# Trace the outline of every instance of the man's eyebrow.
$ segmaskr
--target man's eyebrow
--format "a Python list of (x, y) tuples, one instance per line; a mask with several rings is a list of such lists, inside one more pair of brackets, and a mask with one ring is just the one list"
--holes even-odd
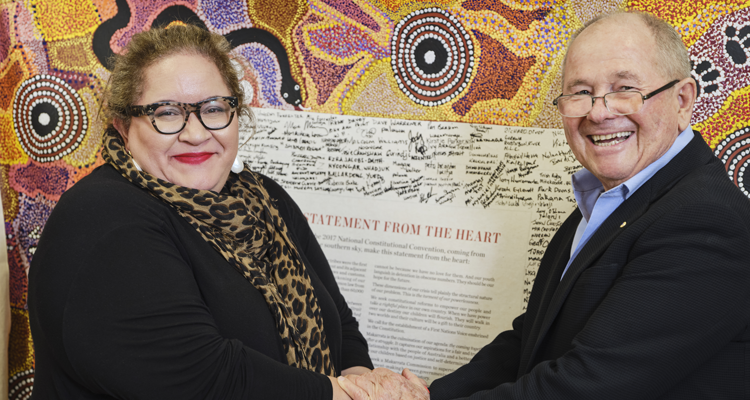
[[(623, 79), (635, 81), (639, 85), (643, 83), (642, 79), (637, 75), (629, 71), (625, 70), (621, 70), (614, 73), (612, 76), (617, 79)], [(581, 79), (575, 79), (567, 84), (565, 88), (569, 89), (569, 88), (581, 85), (582, 86), (592, 86), (587, 80)]]
[(576, 79), (566, 85), (566, 88), (569, 89), (569, 88), (581, 85), (588, 85), (588, 82), (582, 79)]
[(641, 85), (643, 84), (643, 80), (640, 77), (640, 76), (629, 71), (625, 70), (626, 71), (619, 71), (613, 75), (618, 79), (622, 79), (634, 81), (636, 84)]

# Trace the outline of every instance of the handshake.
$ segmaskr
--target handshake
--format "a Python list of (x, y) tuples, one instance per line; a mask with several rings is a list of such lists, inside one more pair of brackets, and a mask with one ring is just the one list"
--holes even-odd
[[(430, 396), (427, 387), (426, 382), (418, 377), (407, 369), (403, 369), (402, 375), (385, 368), (377, 368), (373, 370), (365, 372), (359, 375), (355, 374), (351, 374), (344, 376), (338, 376), (337, 381), (339, 386), (351, 400), (428, 400)], [(336, 387), (333, 392), (337, 392)]]

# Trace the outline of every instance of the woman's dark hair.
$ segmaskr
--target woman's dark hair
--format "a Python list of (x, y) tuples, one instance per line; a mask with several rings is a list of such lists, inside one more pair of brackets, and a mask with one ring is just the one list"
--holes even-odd
[(230, 56), (231, 46), (224, 37), (193, 25), (173, 25), (167, 28), (154, 28), (134, 35), (122, 54), (113, 56), (109, 64), (114, 66), (103, 98), (103, 112), (106, 125), (111, 128), (114, 118), (124, 122), (125, 126), (129, 126), (130, 117), (126, 111), (142, 95), (145, 70), (161, 59), (178, 53), (202, 55), (215, 64), (227, 87), (238, 100), (238, 116), (246, 116), (252, 118), (252, 113), (244, 101), (244, 95), (239, 83), (236, 70)]

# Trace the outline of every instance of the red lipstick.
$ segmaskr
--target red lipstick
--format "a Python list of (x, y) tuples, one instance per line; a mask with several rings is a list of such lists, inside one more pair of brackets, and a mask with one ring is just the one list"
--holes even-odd
[(193, 165), (197, 165), (202, 163), (209, 159), (214, 153), (204, 152), (200, 152), (198, 153), (184, 153), (173, 156), (173, 158), (180, 162)]

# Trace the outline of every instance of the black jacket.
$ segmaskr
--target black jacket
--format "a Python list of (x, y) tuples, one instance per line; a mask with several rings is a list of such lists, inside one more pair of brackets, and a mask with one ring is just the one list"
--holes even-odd
[(750, 399), (750, 214), (750, 201), (729, 181), (724, 167), (697, 133), (688, 145), (609, 216), (584, 246), (561, 281), (576, 229), (582, 216), (578, 209), (568, 218), (550, 242), (539, 269), (526, 312), (513, 321), (513, 329), (502, 333), (468, 364), (431, 384), (432, 399), (594, 399), (598, 400), (693, 399)]
[[(273, 318), (262, 295), (194, 230), (174, 209), (121, 177), (110, 165), (102, 166), (80, 181), (60, 198), (44, 229), (29, 272), (29, 314), (36, 355), (36, 375), (32, 399), (190, 399), (331, 399), (331, 382), (322, 375), (288, 366)], [(334, 365), (338, 371), (355, 365), (371, 366), (365, 341), (358, 329), (358, 325), (335, 283), (330, 267), (302, 213), (285, 191), (269, 178), (263, 178), (264, 185), (276, 203), (293, 239), (302, 255), (318, 297)]]

